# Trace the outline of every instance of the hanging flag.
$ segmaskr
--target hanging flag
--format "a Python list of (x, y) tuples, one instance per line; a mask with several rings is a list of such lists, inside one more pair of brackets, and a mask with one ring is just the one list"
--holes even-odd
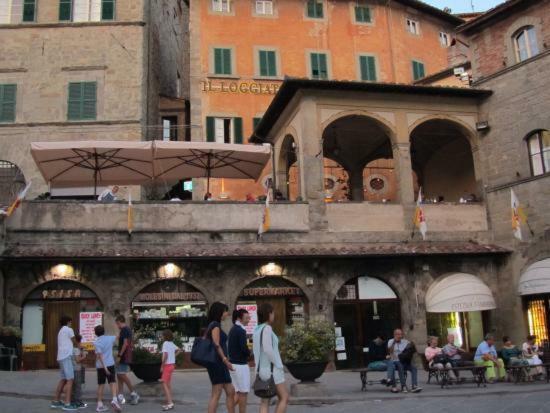
[(15, 200), (6, 211), (6, 213), (5, 213), (8, 217), (12, 215), (19, 206), (26, 196), (27, 193), (31, 185), (31, 182), (29, 182), (24, 189), (20, 192)]
[(515, 193), (511, 188), (511, 200), (512, 228), (514, 237), (521, 241), (522, 239), (522, 233), (521, 224), (527, 222), (527, 218)]
[(426, 238), (427, 228), (427, 224), (422, 206), (422, 189), (420, 188), (419, 190), (416, 207), (415, 211), (414, 224), (419, 230), (424, 241)]
[(262, 221), (260, 224), (258, 231), (258, 237), (259, 239), (262, 235), (262, 234), (268, 231), (270, 227), (270, 221), (269, 200), (270, 193), (269, 188), (266, 194), (266, 198), (264, 210), (262, 216)]
[(128, 202), (127, 221), (127, 226), (128, 234), (131, 235), (133, 230), (133, 208), (132, 201), (131, 192), (129, 192)]

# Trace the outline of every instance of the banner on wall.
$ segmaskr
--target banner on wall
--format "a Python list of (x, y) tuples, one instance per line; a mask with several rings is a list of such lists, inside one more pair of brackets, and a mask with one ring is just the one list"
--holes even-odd
[(82, 343), (89, 343), (94, 342), (96, 338), (95, 334), (94, 329), (97, 325), (102, 325), (103, 312), (80, 312), (80, 318), (79, 331), (82, 338)]
[(236, 306), (237, 310), (242, 308), (249, 312), (250, 317), (250, 320), (248, 324), (245, 328), (246, 328), (247, 335), (252, 335), (258, 323), (257, 312), (257, 305), (255, 304), (242, 304)]

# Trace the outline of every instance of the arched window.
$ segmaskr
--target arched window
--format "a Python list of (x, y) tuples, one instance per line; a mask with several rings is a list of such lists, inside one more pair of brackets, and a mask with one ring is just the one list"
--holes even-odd
[(530, 160), (531, 170), (533, 176), (541, 175), (550, 172), (550, 132), (547, 130), (540, 130), (530, 135), (527, 139)]
[(514, 37), (514, 43), (516, 51), (516, 57), (518, 62), (523, 61), (536, 55), (539, 53), (535, 29), (533, 26), (525, 26), (516, 33)]
[(13, 202), (19, 193), (25, 186), (25, 179), (20, 169), (14, 164), (8, 161), (0, 160), (0, 206), (6, 206)]

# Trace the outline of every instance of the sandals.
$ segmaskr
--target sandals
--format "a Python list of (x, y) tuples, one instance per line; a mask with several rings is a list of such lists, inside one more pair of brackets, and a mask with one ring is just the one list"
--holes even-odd
[(173, 403), (169, 403), (171, 404), (162, 405), (162, 411), (167, 411), (172, 410), (174, 409), (174, 405)]

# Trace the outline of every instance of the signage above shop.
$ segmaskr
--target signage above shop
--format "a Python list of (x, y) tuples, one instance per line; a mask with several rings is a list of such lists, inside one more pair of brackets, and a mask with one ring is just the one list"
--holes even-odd
[(46, 348), (45, 344), (24, 344), (22, 347), (22, 349), (24, 353), (28, 353), (45, 352)]
[(297, 287), (271, 287), (263, 288), (259, 288), (247, 288), (243, 289), (242, 296), (250, 297), (267, 296), (300, 296), (304, 294), (301, 289)]
[(66, 290), (58, 289), (53, 289), (51, 290), (42, 290), (42, 298), (46, 300), (49, 299), (68, 299), (81, 298), (81, 289), (72, 289)]
[(209, 93), (225, 93), (244, 94), (267, 95), (275, 95), (278, 91), (281, 85), (277, 83), (250, 82), (232, 81), (223, 80), (218, 81), (206, 80), (202, 80), (200, 83), (202, 92)]
[(152, 301), (150, 302), (165, 301), (204, 301), (205, 299), (204, 295), (199, 292), (155, 292), (153, 293), (141, 293), (136, 296), (135, 301), (140, 301), (145, 302)]

